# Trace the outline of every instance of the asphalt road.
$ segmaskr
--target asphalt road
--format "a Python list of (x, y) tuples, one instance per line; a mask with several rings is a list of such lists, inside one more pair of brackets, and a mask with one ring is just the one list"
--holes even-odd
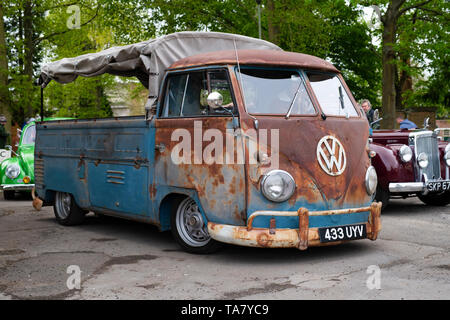
[(266, 249), (226, 246), (219, 252), (209, 255), (193, 255), (181, 251), (169, 232), (161, 233), (153, 226), (112, 218), (105, 219), (90, 214), (83, 226), (65, 227), (56, 224), (51, 206), (38, 212), (33, 209), (30, 200), (0, 201), (0, 299), (263, 299), (450, 299), (450, 207), (426, 207), (416, 198), (404, 200), (394, 200), (382, 216), (382, 231), (377, 241), (360, 240), (337, 246), (311, 248), (304, 252), (294, 249)]

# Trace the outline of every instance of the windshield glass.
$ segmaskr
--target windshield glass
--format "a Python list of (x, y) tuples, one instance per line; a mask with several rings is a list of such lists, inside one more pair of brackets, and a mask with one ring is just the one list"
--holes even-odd
[(291, 115), (311, 115), (316, 114), (315, 110), (308, 94), (303, 80), (299, 73), (294, 70), (282, 70), (260, 69), (242, 68), (240, 74), (236, 69), (237, 78), (241, 85), (244, 96), (244, 102), (248, 113), (253, 114), (274, 114), (287, 115), (289, 111)]
[(337, 116), (359, 116), (340, 80), (335, 74), (329, 74), (314, 72), (306, 72), (311, 85), (318, 100), (321, 108), (326, 115)]
[(23, 135), (22, 142), (22, 144), (34, 144), (35, 142), (36, 131), (35, 130), (35, 125), (31, 125), (33, 126), (28, 127)]

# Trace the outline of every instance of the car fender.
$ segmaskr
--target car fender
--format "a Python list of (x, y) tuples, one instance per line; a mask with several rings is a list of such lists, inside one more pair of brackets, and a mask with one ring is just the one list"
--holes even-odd
[[(23, 179), (24, 175), (24, 172), (23, 167), (17, 157), (13, 157), (5, 160), (1, 163), (0, 168), (0, 181), (2, 185), (5, 184), (10, 184), (21, 183), (21, 181), (19, 182), (17, 181)], [(20, 174), (15, 179), (11, 179), (6, 176), (6, 168), (12, 164), (17, 164), (20, 168)]]
[(372, 164), (375, 168), (378, 176), (378, 184), (384, 189), (388, 189), (390, 182), (415, 182), (413, 160), (406, 163), (403, 162), (398, 155), (399, 150), (403, 145), (401, 144), (383, 145), (375, 143), (370, 143), (370, 150), (376, 152), (375, 156), (372, 160)]

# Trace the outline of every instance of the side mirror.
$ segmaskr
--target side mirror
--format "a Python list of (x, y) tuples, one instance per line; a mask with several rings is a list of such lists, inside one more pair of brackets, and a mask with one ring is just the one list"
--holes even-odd
[(217, 109), (221, 107), (223, 102), (223, 98), (221, 94), (218, 92), (213, 92), (209, 94), (207, 98), (207, 102), (210, 108), (215, 109)]

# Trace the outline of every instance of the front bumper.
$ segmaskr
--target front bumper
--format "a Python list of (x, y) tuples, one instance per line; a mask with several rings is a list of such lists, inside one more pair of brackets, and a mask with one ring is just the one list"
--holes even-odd
[(421, 192), (425, 191), (425, 183), (421, 182), (397, 183), (398, 182), (396, 182), (394, 183), (389, 183), (389, 191), (392, 193), (397, 193), (416, 192)]
[[(301, 208), (296, 212), (259, 211), (254, 213), (248, 218), (247, 227), (218, 224), (211, 222), (208, 223), (208, 231), (212, 238), (218, 241), (233, 244), (245, 246), (280, 248), (295, 247), (301, 250), (305, 250), (311, 246), (317, 246), (342, 243), (344, 241), (321, 243), (318, 228), (309, 228), (309, 216), (319, 216), (349, 214), (369, 211), (369, 218), (366, 224), (367, 238), (371, 240), (376, 240), (381, 228), (381, 222), (380, 218), (381, 208), (381, 202), (374, 202), (371, 206), (362, 208), (335, 210), (309, 212), (306, 208)], [(252, 224), (256, 216), (299, 216), (299, 229), (281, 229), (271, 228), (253, 228)]]
[[(392, 183), (389, 183), (389, 191), (392, 193), (423, 193), (425, 194), (431, 191), (431, 192), (438, 191), (436, 190), (429, 190), (427, 187), (427, 183), (439, 183), (439, 182), (443, 183), (448, 183), (449, 181), (450, 180), (445, 180), (437, 181), (433, 180), (429, 180), (425, 183), (426, 182), (408, 182), (400, 183), (396, 182)], [(447, 191), (445, 190), (440, 190), (443, 191)]]
[(4, 185), (0, 185), (0, 189), (2, 190), (6, 190), (23, 191), (31, 191), (35, 186), (35, 184), (2, 184)]

